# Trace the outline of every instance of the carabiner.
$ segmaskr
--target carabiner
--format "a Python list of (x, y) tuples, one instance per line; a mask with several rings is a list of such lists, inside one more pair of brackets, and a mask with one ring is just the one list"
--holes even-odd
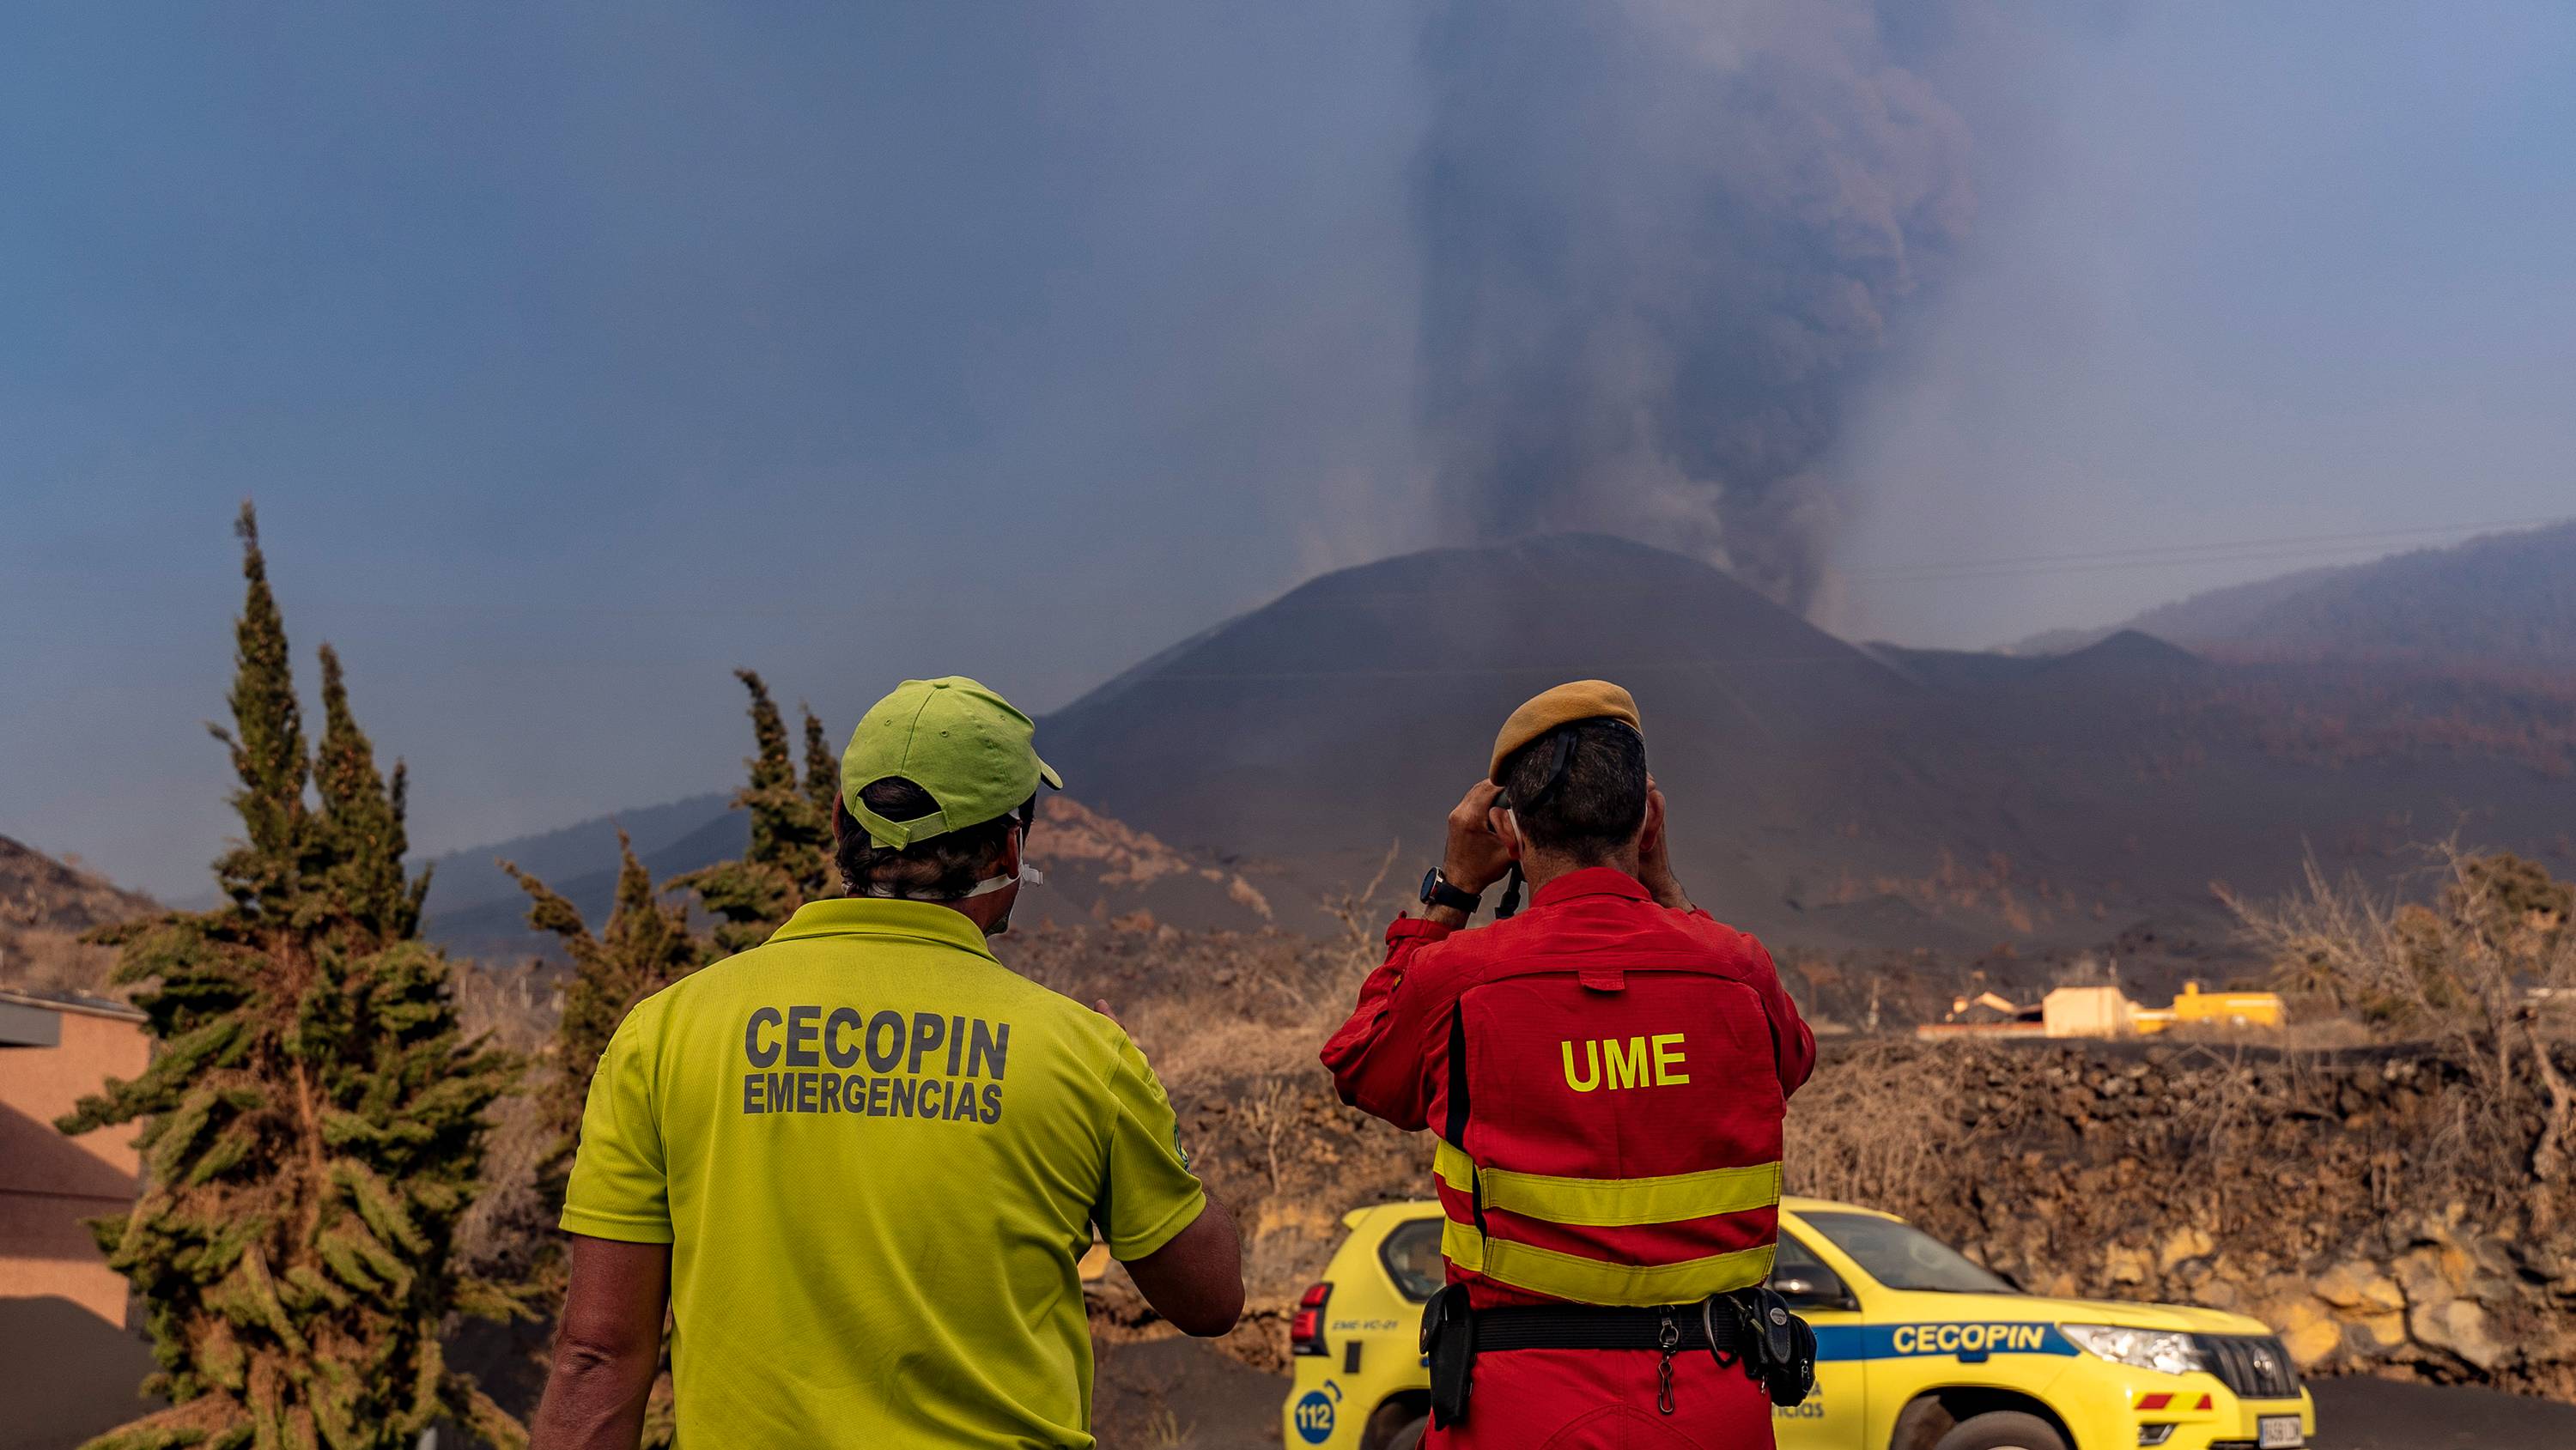
[(1668, 1309), (1661, 1316), (1658, 1333), (1658, 1344), (1661, 1354), (1658, 1367), (1659, 1379), (1658, 1409), (1661, 1414), (1669, 1416), (1676, 1412), (1673, 1394), (1673, 1359), (1681, 1340), (1681, 1332)]

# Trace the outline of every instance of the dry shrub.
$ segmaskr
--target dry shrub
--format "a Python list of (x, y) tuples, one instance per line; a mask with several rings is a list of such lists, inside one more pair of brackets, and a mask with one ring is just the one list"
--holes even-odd
[(68, 992), (123, 1001), (131, 998), (134, 989), (109, 982), (117, 957), (115, 950), (87, 943), (80, 932), (41, 927), (0, 928), (0, 985), (43, 992)]
[(2576, 1126), (2576, 1088), (2554, 1062), (2552, 1047), (2561, 1032), (2541, 1011), (2538, 993), (2576, 989), (2576, 893), (2534, 864), (2507, 854), (2476, 854), (2449, 839), (2423, 848), (2433, 899), (2419, 903), (2374, 891), (2355, 874), (2331, 880), (2311, 856), (2302, 889), (2274, 902), (2251, 902), (2221, 891), (2250, 942), (2269, 956), (2282, 988), (2359, 1015), (2383, 1041), (2427, 1039), (2469, 1068), (2475, 1110), (2464, 1120), (2480, 1159), (2525, 1142), (2518, 1126), (2523, 1112), (2537, 1104), (2543, 1130), (2528, 1150), (2528, 1170), (2545, 1181), (2563, 1180), (2570, 1166), (2567, 1143)]
[(559, 992), (539, 980), (540, 966), (533, 962), (518, 967), (495, 968), (476, 961), (460, 960), (452, 963), (451, 990), (461, 1026), (469, 1037), (489, 1033), (495, 1044), (524, 1055), (539, 1053), (551, 1035), (560, 1006)]
[(1928, 1052), (1909, 1042), (1864, 1039), (1830, 1055), (1813, 1078), (1790, 1102), (1786, 1175), (1792, 1192), (1882, 1206), (1908, 1202), (1946, 1176), (1941, 1163), (1955, 1137), (1958, 1054)]
[(494, 1042), (526, 1056), (530, 1065), (517, 1090), (501, 1099), (488, 1113), (493, 1127), (485, 1142), (484, 1190), (458, 1227), (459, 1250), (480, 1273), (517, 1281), (542, 1243), (556, 1232), (538, 1189), (537, 1172), (552, 1138), (528, 1089), (550, 1069), (546, 1054), (560, 1006), (560, 992), (539, 982), (539, 969), (534, 963), (514, 968), (495, 968), (464, 960), (455, 964), (450, 983), (460, 1022), (470, 1036), (488, 1034)]

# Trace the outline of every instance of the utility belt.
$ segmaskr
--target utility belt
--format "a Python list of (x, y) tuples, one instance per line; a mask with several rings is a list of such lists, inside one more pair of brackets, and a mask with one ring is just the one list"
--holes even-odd
[(1689, 1304), (1646, 1308), (1572, 1305), (1470, 1309), (1465, 1285), (1450, 1285), (1434, 1295), (1425, 1308), (1420, 1341), (1430, 1370), (1432, 1422), (1442, 1428), (1465, 1420), (1478, 1354), (1523, 1349), (1644, 1350), (1660, 1351), (1658, 1410), (1674, 1413), (1672, 1359), (1683, 1352), (1707, 1351), (1721, 1367), (1741, 1365), (1776, 1406), (1795, 1406), (1807, 1397), (1814, 1385), (1816, 1342), (1813, 1331), (1777, 1293), (1761, 1285)]

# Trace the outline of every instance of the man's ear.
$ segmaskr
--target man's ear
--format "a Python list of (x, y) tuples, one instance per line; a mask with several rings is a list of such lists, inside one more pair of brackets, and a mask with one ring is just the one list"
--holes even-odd
[(1489, 813), (1489, 826), (1504, 844), (1510, 859), (1516, 862), (1523, 860), (1524, 844), (1517, 822), (1516, 814), (1508, 809), (1491, 809)]
[(1021, 873), (1026, 826), (1016, 823), (1005, 835), (1002, 845), (1001, 870), (996, 874), (1007, 877), (1017, 876)]

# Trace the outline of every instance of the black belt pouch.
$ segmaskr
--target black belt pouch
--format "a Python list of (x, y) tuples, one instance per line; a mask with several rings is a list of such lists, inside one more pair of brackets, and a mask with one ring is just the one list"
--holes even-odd
[(1467, 1413), (1475, 1353), (1474, 1319), (1469, 1312), (1466, 1286), (1449, 1285), (1438, 1292), (1426, 1303), (1420, 1341), (1428, 1363), (1432, 1424), (1440, 1429), (1463, 1423)]

